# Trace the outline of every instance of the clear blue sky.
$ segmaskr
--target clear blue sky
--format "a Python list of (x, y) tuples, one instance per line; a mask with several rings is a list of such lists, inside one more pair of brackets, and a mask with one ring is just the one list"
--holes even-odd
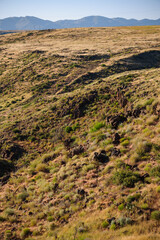
[(145, 18), (156, 19), (160, 18), (160, 0), (0, 0), (0, 19), (8, 17), (19, 16), (33, 16), (54, 21), (64, 19), (78, 19), (86, 16), (95, 15), (99, 15), (112, 18), (117, 17), (132, 18), (141, 19)]

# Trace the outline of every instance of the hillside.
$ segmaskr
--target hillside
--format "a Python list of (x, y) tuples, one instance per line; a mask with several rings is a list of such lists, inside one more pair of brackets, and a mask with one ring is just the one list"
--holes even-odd
[(72, 28), (93, 27), (108, 27), (129, 26), (143, 26), (156, 25), (160, 25), (160, 19), (155, 20), (147, 19), (138, 20), (134, 19), (116, 18), (110, 18), (99, 16), (90, 16), (75, 20), (64, 20), (54, 21), (56, 22), (41, 19), (36, 17), (31, 16), (28, 16), (24, 17), (11, 17), (3, 19), (0, 19), (0, 30), (4, 31), (5, 30), (34, 30), (55, 29)]
[(0, 239), (9, 240), (31, 239), (44, 240), (64, 240), (139, 240), (160, 239), (160, 134), (160, 49), (159, 26), (146, 27), (92, 28), (33, 31), (9, 34), (0, 36), (0, 154)]

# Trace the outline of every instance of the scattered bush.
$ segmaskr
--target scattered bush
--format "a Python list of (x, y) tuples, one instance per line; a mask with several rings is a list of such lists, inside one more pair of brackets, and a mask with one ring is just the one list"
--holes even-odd
[(160, 166), (155, 166), (157, 167), (153, 167), (150, 172), (150, 175), (156, 177), (160, 177)]
[(23, 201), (27, 200), (26, 199), (29, 195), (27, 191), (25, 191), (23, 192), (19, 194), (18, 194), (17, 198)]
[(28, 228), (24, 228), (26, 229), (23, 229), (20, 235), (22, 239), (24, 239), (30, 235), (31, 233), (30, 229)]
[(124, 204), (123, 203), (118, 206), (118, 210), (121, 211), (124, 209)]
[(42, 163), (41, 163), (37, 165), (36, 170), (37, 172), (41, 171), (42, 172), (47, 172), (48, 170), (46, 164)]
[(151, 219), (158, 221), (160, 221), (160, 211), (156, 210), (158, 211), (153, 211), (151, 214)]
[(147, 203), (145, 203), (141, 205), (141, 209), (147, 210), (148, 208), (149, 210), (149, 207)]
[(135, 173), (129, 170), (128, 171), (126, 170), (122, 170), (115, 172), (113, 176), (113, 180), (115, 184), (119, 185), (123, 185), (125, 187), (130, 187), (130, 188), (134, 187), (135, 183), (137, 183), (140, 179), (140, 175), (137, 173)]
[(140, 156), (144, 156), (145, 153), (150, 152), (150, 151), (152, 147), (152, 145), (146, 141), (139, 141), (137, 144), (136, 149), (136, 153)]
[(156, 192), (159, 193), (160, 193), (160, 187), (159, 185), (156, 189)]
[(6, 230), (5, 233), (5, 240), (10, 240), (12, 236), (12, 234), (11, 230)]
[(95, 132), (102, 128), (103, 127), (105, 127), (105, 124), (102, 122), (96, 122), (91, 129), (91, 132)]
[(13, 216), (15, 213), (14, 209), (8, 208), (5, 210), (5, 215), (8, 216)]
[(65, 126), (65, 131), (66, 133), (70, 133), (72, 131), (72, 127), (68, 126), (66, 128)]
[(109, 225), (108, 221), (103, 221), (102, 224), (102, 228), (107, 228)]
[(6, 220), (5, 217), (1, 216), (0, 217), (0, 222), (2, 222)]

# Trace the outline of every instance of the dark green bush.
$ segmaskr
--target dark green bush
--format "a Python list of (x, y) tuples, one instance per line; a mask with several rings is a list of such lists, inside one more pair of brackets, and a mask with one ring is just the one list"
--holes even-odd
[(151, 219), (158, 221), (160, 221), (160, 211), (156, 210), (157, 211), (153, 211), (151, 214)]
[(70, 133), (72, 131), (72, 127), (68, 126), (65, 128), (65, 132)]
[(18, 194), (17, 198), (23, 201), (27, 200), (25, 199), (30, 195), (26, 192), (28, 191), (25, 191), (23, 192), (19, 194)]
[(113, 176), (113, 182), (118, 185), (123, 185), (125, 187), (129, 187), (131, 188), (135, 186), (135, 182), (136, 184), (140, 179), (140, 175), (137, 173), (135, 173), (130, 170), (120, 170), (116, 172), (115, 172)]
[(30, 235), (31, 233), (30, 229), (28, 228), (24, 228), (26, 229), (23, 229), (20, 235), (22, 239), (24, 239)]
[(140, 200), (139, 199), (141, 195), (138, 193), (135, 194), (130, 196), (128, 196), (127, 201), (128, 203), (132, 203), (134, 201)]
[(155, 166), (157, 167), (153, 167), (150, 172), (150, 175), (156, 177), (160, 177), (160, 166)]

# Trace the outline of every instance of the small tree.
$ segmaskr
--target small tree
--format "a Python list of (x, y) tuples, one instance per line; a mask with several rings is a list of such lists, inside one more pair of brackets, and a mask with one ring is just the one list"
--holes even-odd
[(160, 211), (153, 211), (151, 214), (151, 219), (155, 220), (157, 224), (157, 226), (159, 226), (160, 220)]

